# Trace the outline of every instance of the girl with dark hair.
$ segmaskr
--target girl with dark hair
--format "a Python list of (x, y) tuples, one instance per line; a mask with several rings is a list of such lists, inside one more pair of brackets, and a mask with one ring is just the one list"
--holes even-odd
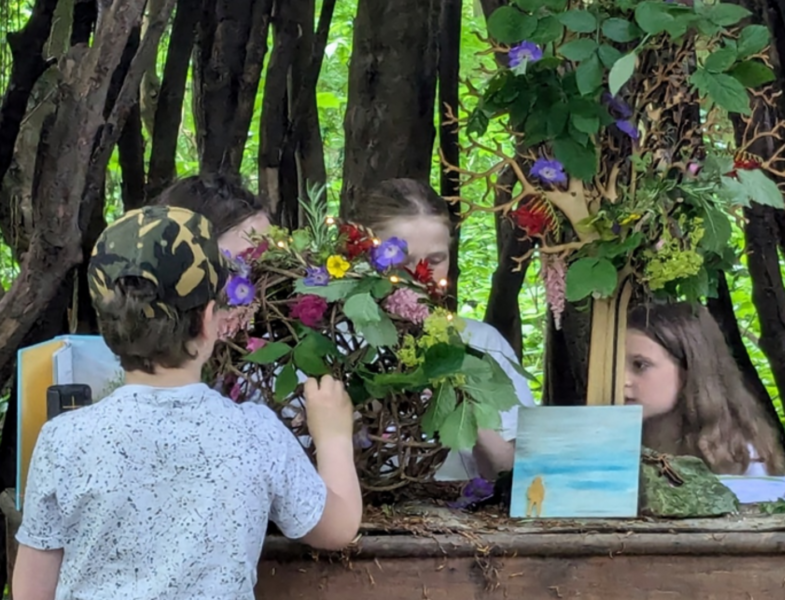
[(767, 419), (762, 409), (745, 387), (741, 374), (727, 346), (721, 330), (706, 308), (699, 304), (676, 303), (639, 306), (631, 311), (627, 321), (625, 403), (642, 405), (644, 422), (643, 443), (654, 450), (675, 455), (689, 455), (701, 458), (714, 473), (725, 475), (785, 475), (785, 458), (776, 432)]

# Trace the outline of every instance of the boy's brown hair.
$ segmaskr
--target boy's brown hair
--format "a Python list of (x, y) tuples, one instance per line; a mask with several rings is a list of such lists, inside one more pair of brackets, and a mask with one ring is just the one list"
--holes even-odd
[(629, 315), (627, 328), (640, 332), (665, 349), (680, 369), (681, 387), (674, 411), (678, 430), (659, 431), (656, 423), (644, 422), (644, 443), (657, 451), (696, 456), (703, 460), (717, 474), (744, 474), (751, 461), (749, 446), (754, 447), (770, 475), (785, 474), (785, 457), (777, 433), (761, 407), (745, 386), (739, 369), (729, 350), (721, 330), (707, 309), (700, 304), (680, 303), (637, 306)]
[(201, 334), (204, 311), (210, 302), (219, 298), (231, 270), (230, 262), (221, 255), (211, 223), (203, 216), (182, 208), (148, 207), (128, 213), (107, 227), (100, 237), (93, 252), (88, 269), (88, 281), (101, 332), (109, 348), (118, 356), (125, 371), (142, 371), (153, 374), (157, 367), (177, 369), (196, 357), (190, 345)]

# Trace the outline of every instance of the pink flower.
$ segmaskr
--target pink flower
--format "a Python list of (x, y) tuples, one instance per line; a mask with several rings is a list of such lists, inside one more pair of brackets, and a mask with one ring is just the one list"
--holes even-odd
[(554, 254), (543, 254), (541, 256), (541, 278), (544, 284), (546, 295), (546, 299), (554, 318), (554, 325), (557, 330), (561, 330), (561, 321), (566, 303), (566, 266), (564, 260), (561, 256)]
[(238, 402), (241, 396), (242, 392), (241, 386), (240, 386), (239, 382), (235, 382), (230, 391), (229, 394), (230, 399), (234, 401), (234, 402)]
[(306, 326), (314, 328), (318, 326), (327, 309), (328, 305), (325, 299), (319, 296), (308, 294), (297, 297), (290, 308), (290, 316), (297, 318)]
[(247, 341), (246, 348), (247, 352), (253, 352), (263, 347), (267, 344), (267, 340), (261, 338), (255, 337), (249, 337)]
[(424, 297), (407, 287), (401, 287), (388, 296), (384, 303), (384, 308), (390, 313), (416, 324), (422, 323), (428, 317), (430, 313), (429, 307), (419, 301)]
[(251, 321), (256, 311), (256, 306), (253, 304), (234, 307), (229, 310), (222, 313), (217, 337), (221, 340), (226, 340), (234, 337), (239, 331), (248, 329)]

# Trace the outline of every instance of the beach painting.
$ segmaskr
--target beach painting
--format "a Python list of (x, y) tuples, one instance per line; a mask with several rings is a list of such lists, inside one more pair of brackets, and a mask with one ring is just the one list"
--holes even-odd
[(514, 518), (627, 518), (637, 516), (642, 424), (642, 408), (638, 406), (576, 406), (572, 407), (541, 407), (521, 411), (517, 436), (510, 515)]

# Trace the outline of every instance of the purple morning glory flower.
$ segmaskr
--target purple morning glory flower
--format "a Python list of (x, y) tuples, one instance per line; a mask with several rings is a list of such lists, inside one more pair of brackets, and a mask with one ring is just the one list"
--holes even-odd
[(310, 286), (326, 286), (329, 281), (329, 275), (325, 266), (306, 268), (307, 274), (304, 280), (305, 285)]
[(605, 92), (602, 97), (603, 101), (611, 112), (616, 114), (621, 119), (629, 119), (632, 115), (632, 111), (628, 104), (621, 99), (617, 97), (612, 96), (609, 92)]
[(382, 270), (399, 265), (406, 260), (408, 248), (407, 243), (402, 239), (395, 237), (391, 237), (383, 242), (372, 250), (372, 263), (378, 270)]
[(234, 257), (229, 251), (224, 249), (225, 250), (221, 250), (222, 254), (232, 263), (232, 269), (234, 273), (237, 273), (247, 278), (250, 273), (250, 267), (246, 261), (240, 256)]
[(449, 504), (450, 508), (464, 509), (471, 505), (491, 498), (494, 494), (494, 483), (478, 477), (469, 481), (463, 489), (461, 498)]
[(639, 132), (635, 124), (628, 120), (617, 120), (616, 125), (618, 129), (630, 137), (632, 140), (637, 141), (639, 138)]
[(368, 436), (368, 430), (366, 426), (363, 426), (358, 433), (353, 434), (353, 443), (355, 448), (363, 449), (367, 449), (371, 447), (372, 443)]
[(550, 160), (542, 158), (536, 161), (532, 167), (530, 174), (545, 183), (556, 184), (563, 184), (567, 182), (567, 175), (565, 174), (563, 165), (557, 160)]
[(533, 63), (539, 61), (543, 56), (543, 50), (536, 44), (529, 41), (524, 41), (510, 48), (508, 59), (510, 68), (515, 68), (524, 63)]
[(226, 290), (229, 304), (233, 306), (244, 305), (248, 305), (253, 301), (255, 294), (255, 289), (253, 284), (247, 277), (240, 275), (236, 275), (230, 279), (227, 285)]

